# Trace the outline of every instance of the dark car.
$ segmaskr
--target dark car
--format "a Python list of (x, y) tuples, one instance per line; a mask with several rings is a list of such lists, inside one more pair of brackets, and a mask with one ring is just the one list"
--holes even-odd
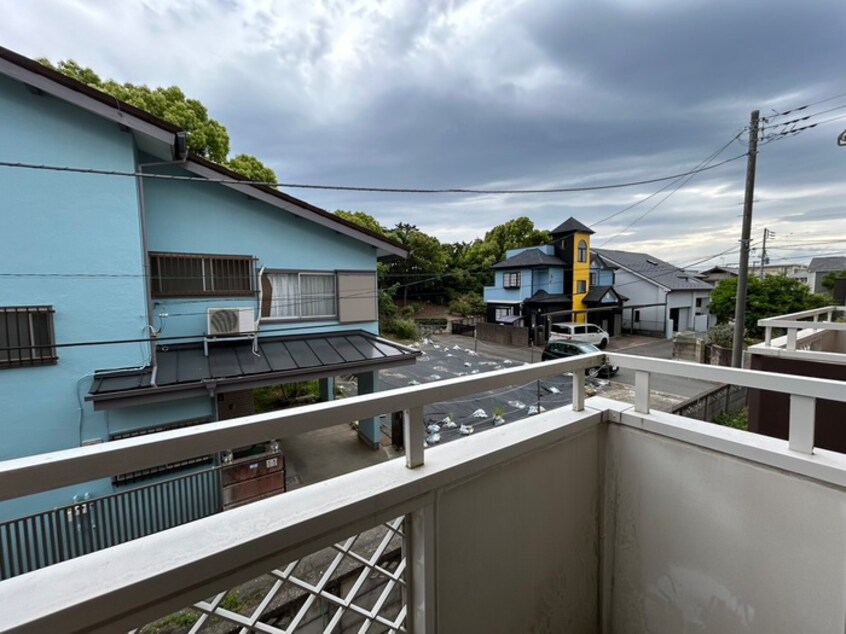
[[(591, 343), (564, 341), (559, 339), (549, 341), (546, 346), (542, 354), (542, 360), (547, 360), (567, 358), (592, 353), (601, 352), (601, 350)], [(585, 369), (585, 373), (591, 377), (596, 377), (602, 375), (609, 377), (613, 376), (618, 372), (619, 368), (608, 364), (604, 364)]]

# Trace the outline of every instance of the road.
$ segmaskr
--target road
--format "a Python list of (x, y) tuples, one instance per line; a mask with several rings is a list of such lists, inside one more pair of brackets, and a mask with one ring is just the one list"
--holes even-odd
[[(448, 346), (457, 345), (471, 349), (475, 349), (478, 353), (492, 357), (507, 358), (514, 361), (531, 363), (540, 361), (542, 349), (538, 348), (506, 346), (480, 341), (466, 337), (451, 335), (437, 335), (434, 340)], [(607, 351), (664, 359), (672, 359), (673, 340), (639, 336), (614, 337)], [(681, 397), (685, 399), (694, 397), (717, 385), (708, 382), (667, 375), (654, 375), (651, 385), (654, 390)], [(630, 386), (634, 386), (634, 370), (621, 369), (612, 381)]]

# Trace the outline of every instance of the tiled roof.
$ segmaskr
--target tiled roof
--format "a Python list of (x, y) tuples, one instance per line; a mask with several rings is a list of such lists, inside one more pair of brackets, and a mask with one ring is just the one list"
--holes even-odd
[(555, 256), (545, 254), (539, 249), (535, 248), (520, 252), (519, 254), (493, 265), (492, 269), (504, 269), (534, 267), (545, 266), (554, 266), (561, 267), (565, 266), (565, 262), (559, 258)]
[(667, 262), (658, 259), (648, 254), (605, 249), (594, 249), (594, 251), (604, 259), (641, 276), (657, 284), (672, 290), (711, 290), (713, 286)]
[(818, 272), (839, 271), (846, 270), (846, 257), (842, 256), (828, 256), (826, 257), (816, 257), (811, 260), (808, 266), (808, 272)]
[(565, 234), (575, 232), (579, 232), (591, 234), (596, 233), (585, 225), (574, 218), (571, 217), (550, 232), (551, 235), (560, 234)]

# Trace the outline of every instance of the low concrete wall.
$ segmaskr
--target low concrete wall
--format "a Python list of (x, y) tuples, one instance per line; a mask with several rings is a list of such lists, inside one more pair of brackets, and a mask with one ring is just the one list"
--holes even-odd
[(699, 363), (703, 363), (705, 358), (705, 344), (704, 340), (696, 337), (695, 333), (679, 333), (674, 336), (673, 341), (673, 354), (672, 358), (675, 360), (689, 361)]
[(712, 423), (718, 415), (725, 413), (735, 413), (740, 411), (747, 405), (747, 388), (735, 385), (721, 385), (699, 396), (687, 400), (672, 408), (671, 413)]
[(476, 325), (476, 337), (480, 340), (494, 343), (502, 345), (509, 345), (527, 347), (529, 342), (529, 327), (518, 327), (492, 323), (480, 323)]

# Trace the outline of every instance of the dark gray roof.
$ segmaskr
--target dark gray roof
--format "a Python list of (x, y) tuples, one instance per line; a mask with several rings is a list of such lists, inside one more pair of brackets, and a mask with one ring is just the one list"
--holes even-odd
[(599, 303), (607, 293), (611, 292), (615, 298), (622, 302), (626, 301), (628, 298), (618, 293), (611, 285), (606, 285), (602, 286), (598, 286), (592, 287), (582, 300), (585, 303)]
[(700, 272), (699, 276), (707, 275), (713, 273), (717, 273), (724, 272), (731, 275), (735, 276), (739, 276), (739, 269), (733, 268), (731, 267), (715, 266)]
[(544, 290), (538, 290), (529, 298), (525, 300), (525, 304), (552, 303), (570, 303), (572, 300), (572, 296), (564, 294), (550, 294)]
[(206, 357), (202, 344), (188, 344), (160, 347), (157, 351), (156, 386), (152, 385), (152, 367), (125, 371), (101, 371), (96, 373), (86, 400), (93, 401), (102, 408), (186, 397), (192, 394), (207, 395), (210, 387), (223, 391), (305, 380), (414, 363), (421, 353), (363, 331), (356, 331), (267, 338), (259, 338), (257, 355), (252, 352), (252, 341), (219, 341), (210, 343)]
[(565, 262), (559, 258), (555, 256), (545, 254), (540, 249), (534, 248), (522, 252), (512, 257), (493, 265), (492, 269), (500, 269), (555, 266), (561, 267), (565, 266)]
[(585, 225), (574, 218), (572, 216), (550, 232), (551, 235), (568, 234), (566, 233), (581, 232), (591, 234), (596, 233)]
[(826, 257), (816, 257), (811, 260), (808, 266), (808, 272), (818, 272), (839, 271), (846, 270), (846, 257), (842, 256), (828, 256)]
[(671, 264), (656, 258), (648, 254), (605, 249), (595, 249), (593, 250), (605, 260), (637, 274), (657, 284), (672, 290), (712, 290), (712, 285), (707, 283)]

